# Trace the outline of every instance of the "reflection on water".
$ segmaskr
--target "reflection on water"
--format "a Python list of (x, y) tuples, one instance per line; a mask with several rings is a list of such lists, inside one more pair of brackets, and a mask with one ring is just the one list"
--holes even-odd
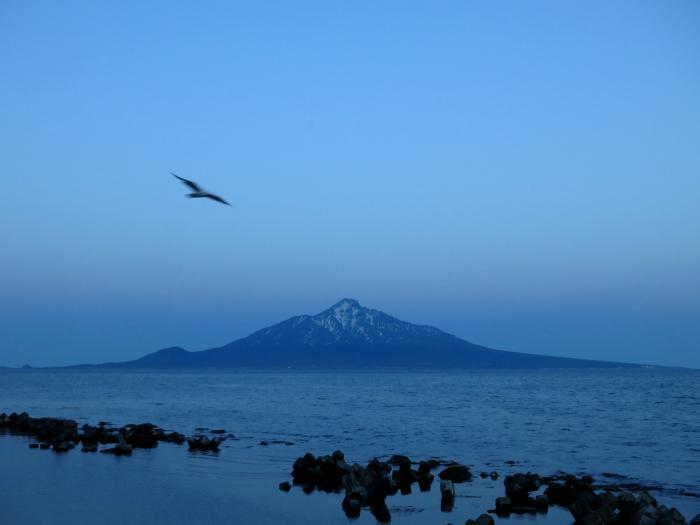
[[(279, 482), (287, 479), (293, 460), (308, 450), (322, 454), (341, 448), (349, 460), (364, 463), (375, 456), (401, 453), (420, 459), (436, 456), (470, 464), (475, 472), (497, 470), (503, 473), (527, 470), (548, 474), (560, 469), (573, 472), (614, 472), (668, 488), (660, 497), (690, 517), (700, 511), (700, 500), (678, 495), (683, 491), (700, 493), (700, 373), (669, 370), (614, 371), (407, 373), (236, 372), (228, 373), (158, 373), (14, 371), (0, 372), (0, 411), (27, 411), (33, 415), (63, 416), (93, 423), (106, 419), (118, 425), (148, 420), (168, 429), (192, 434), (195, 428), (226, 429), (237, 437), (226, 441), (219, 455), (189, 454), (184, 447), (162, 444), (155, 450), (138, 450), (128, 459), (76, 451), (63, 455), (28, 449), (25, 438), (0, 437), (0, 460), (3, 466), (0, 490), (7, 502), (0, 506), (0, 523), (69, 523), (78, 525), (99, 518), (104, 523), (131, 522), (210, 523), (217, 521), (244, 523), (347, 523), (340, 507), (341, 495), (304, 494), (297, 487), (287, 494), (276, 489)], [(387, 502), (397, 523), (461, 523), (491, 507), (495, 497), (503, 494), (502, 481), (477, 479), (460, 486), (453, 514), (441, 514), (439, 490), (389, 498)], [(570, 523), (568, 511), (551, 509), (546, 519), (537, 523)], [(375, 523), (368, 511), (356, 523)], [(499, 521), (534, 520), (528, 516)]]

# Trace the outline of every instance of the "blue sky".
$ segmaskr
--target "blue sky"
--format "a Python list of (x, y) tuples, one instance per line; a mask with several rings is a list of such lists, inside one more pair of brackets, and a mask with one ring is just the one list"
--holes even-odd
[[(517, 351), (700, 367), (700, 2), (688, 1), (507, 2), (59, 2), (4, 1), (0, 6), (0, 174), (3, 190), (0, 211), (0, 365), (54, 365), (133, 358), (165, 346), (180, 345), (193, 350), (219, 345), (295, 314), (319, 312), (345, 295), (409, 321), (434, 325), (479, 344)], [(171, 178), (169, 170), (193, 179), (235, 203), (233, 208), (183, 197), (186, 189)]]

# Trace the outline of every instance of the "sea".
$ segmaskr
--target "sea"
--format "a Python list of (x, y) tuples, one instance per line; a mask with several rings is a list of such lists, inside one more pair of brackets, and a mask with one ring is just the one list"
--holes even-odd
[[(27, 412), (33, 416), (65, 417), (92, 424), (105, 420), (115, 425), (147, 422), (188, 435), (222, 429), (231, 434), (218, 453), (189, 453), (187, 446), (163, 443), (151, 450), (136, 449), (130, 457), (80, 452), (80, 447), (63, 454), (29, 448), (30, 437), (0, 434), (0, 524), (203, 524), (372, 524), (377, 522), (367, 509), (354, 521), (346, 517), (341, 508), (342, 494), (279, 490), (278, 483), (291, 480), (290, 472), (295, 459), (309, 451), (318, 456), (342, 450), (348, 462), (366, 463), (373, 458), (387, 459), (391, 454), (404, 454), (417, 461), (434, 457), (467, 464), (475, 475), (473, 481), (456, 485), (457, 495), (453, 509), (441, 508), (439, 482), (423, 493), (416, 485), (412, 493), (387, 498), (393, 524), (460, 524), (492, 508), (496, 497), (504, 495), (503, 477), (516, 472), (592, 474), (600, 484), (638, 483), (649, 487), (660, 503), (678, 508), (688, 520), (700, 512), (700, 370), (645, 368), (641, 369), (517, 371), (214, 371), (193, 372), (69, 370), (0, 370), (0, 412)], [(552, 506), (547, 514), (495, 517), (497, 523), (565, 524), (574, 522), (568, 510)], [(499, 480), (481, 479), (480, 472), (499, 472)]]

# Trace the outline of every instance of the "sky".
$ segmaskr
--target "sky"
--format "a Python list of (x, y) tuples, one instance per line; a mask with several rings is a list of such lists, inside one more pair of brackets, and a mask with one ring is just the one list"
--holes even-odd
[[(195, 351), (221, 345), (299, 313), (317, 313), (346, 296), (407, 321), (435, 326), (476, 343), (504, 350), (700, 368), (700, 3), (693, 1), (513, 1), (77, 2), (5, 0), (0, 9), (0, 366), (47, 366), (131, 359), (173, 344)], [(232, 202), (233, 207), (183, 197), (187, 191), (169, 172), (193, 179)]]

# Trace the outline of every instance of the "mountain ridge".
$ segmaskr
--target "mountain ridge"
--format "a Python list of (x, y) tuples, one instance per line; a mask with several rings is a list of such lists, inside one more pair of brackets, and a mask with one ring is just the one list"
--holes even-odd
[(198, 351), (189, 351), (179, 347), (171, 347), (159, 350), (132, 361), (81, 366), (119, 368), (312, 368), (328, 369), (342, 368), (497, 369), (568, 368), (634, 368), (642, 365), (570, 358), (496, 350), (469, 342), (432, 326), (407, 323), (379, 310), (363, 307), (356, 299), (345, 298), (316, 315), (297, 315), (219, 347)]

